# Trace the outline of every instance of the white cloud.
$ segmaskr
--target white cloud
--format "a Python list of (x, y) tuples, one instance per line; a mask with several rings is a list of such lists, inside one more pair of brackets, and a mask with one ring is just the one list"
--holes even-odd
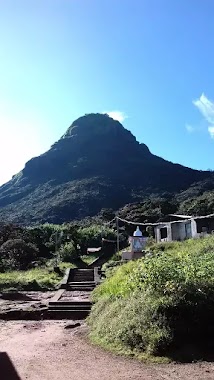
[(193, 125), (187, 124), (186, 123), (186, 127), (185, 125), (187, 131), (190, 133), (193, 133), (195, 131), (195, 127), (191, 126)]
[(122, 123), (126, 118), (127, 120), (127, 116), (124, 112), (118, 111), (109, 111), (107, 112), (103, 112), (105, 113), (109, 115), (109, 116), (115, 120), (116, 120)]
[(208, 127), (208, 131), (212, 139), (213, 137), (214, 139), (214, 101), (209, 100), (205, 95), (203, 92), (199, 99), (194, 100), (193, 103), (198, 109), (201, 113), (205, 119), (210, 125)]
[(210, 101), (202, 92), (202, 94), (199, 99), (194, 100), (193, 103), (199, 110), (205, 118), (209, 123), (214, 124), (214, 102)]
[(214, 126), (209, 126), (208, 129), (208, 131), (212, 139), (213, 138), (214, 140)]

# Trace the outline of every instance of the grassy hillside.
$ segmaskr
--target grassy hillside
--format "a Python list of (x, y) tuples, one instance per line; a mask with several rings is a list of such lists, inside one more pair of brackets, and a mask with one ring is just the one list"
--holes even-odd
[(93, 293), (94, 305), (88, 321), (91, 331), (91, 337), (93, 341), (112, 350), (144, 358), (162, 356), (175, 359), (190, 360), (194, 358), (206, 358), (213, 349), (212, 344), (214, 336), (213, 326), (214, 308), (214, 236), (198, 240), (189, 240), (182, 243), (177, 242), (155, 245), (150, 248), (151, 253), (141, 260), (130, 262), (121, 266), (114, 272), (113, 276), (104, 281)]

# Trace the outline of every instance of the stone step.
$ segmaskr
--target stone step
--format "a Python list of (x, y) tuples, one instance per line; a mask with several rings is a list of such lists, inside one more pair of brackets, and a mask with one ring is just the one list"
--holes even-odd
[(82, 274), (82, 275), (77, 274), (76, 276), (76, 274), (73, 276), (70, 277), (73, 278), (71, 277), (76, 278), (82, 278), (80, 279), (84, 278), (88, 278), (93, 279), (94, 277), (94, 275), (86, 275)]
[(93, 272), (94, 270), (95, 269), (81, 268), (74, 268), (73, 271), (76, 272)]
[(74, 307), (75, 306), (65, 305), (57, 305), (53, 306), (50, 306), (49, 309), (50, 311), (54, 310), (58, 310), (62, 311), (60, 310), (73, 311), (90, 311), (91, 309), (91, 307), (89, 306), (85, 306), (81, 305)]
[(79, 290), (80, 292), (80, 290), (85, 291), (83, 290), (87, 291), (94, 290), (94, 288), (97, 286), (93, 285), (81, 285), (69, 284), (66, 286), (66, 290), (69, 291)]
[(97, 284), (93, 281), (69, 281), (68, 284), (75, 285), (95, 285)]
[(49, 303), (49, 307), (51, 306), (62, 305), (68, 307), (66, 306), (75, 307), (83, 306), (86, 307), (91, 307), (91, 302), (89, 301), (78, 301), (80, 302), (74, 301), (50, 301)]
[(94, 277), (94, 276), (93, 272), (92, 274), (87, 274), (81, 273), (83, 274), (76, 273), (76, 275), (75, 273), (73, 277), (90, 277), (90, 278)]
[(94, 269), (75, 269), (71, 271), (70, 272), (70, 276), (69, 274), (68, 282), (94, 282)]
[(87, 278), (83, 277), (85, 278), (78, 277), (74, 277), (76, 278), (72, 278), (67, 282), (94, 282), (94, 278)]
[(66, 288), (67, 291), (69, 289), (76, 290), (74, 289), (79, 290), (83, 290), (83, 291), (88, 289), (91, 290), (91, 289), (93, 290), (96, 286), (92, 284), (85, 285), (77, 284), (78, 285), (74, 284), (68, 284)]
[(91, 310), (81, 310), (77, 309), (73, 310), (63, 309), (55, 309), (53, 308), (48, 311), (45, 317), (45, 319), (59, 320), (64, 319), (73, 320), (77, 320), (84, 319), (89, 315), (90, 311)]

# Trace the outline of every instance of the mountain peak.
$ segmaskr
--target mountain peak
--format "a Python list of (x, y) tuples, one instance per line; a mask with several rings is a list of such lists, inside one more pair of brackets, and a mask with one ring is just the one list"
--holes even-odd
[(101, 135), (105, 135), (109, 133), (124, 132), (126, 131), (133, 136), (133, 139), (136, 140), (134, 136), (130, 132), (126, 130), (120, 122), (111, 118), (108, 114), (94, 113), (90, 113), (80, 117), (73, 122), (66, 132), (61, 138), (69, 138), (76, 135), (94, 135), (92, 136)]
[(160, 195), (166, 192), (172, 194), (188, 188), (192, 183), (200, 181), (210, 176), (210, 173), (200, 172), (171, 163), (152, 154), (146, 145), (138, 142), (131, 132), (124, 128), (122, 124), (106, 114), (92, 113), (83, 116), (74, 121), (63, 136), (45, 153), (28, 161), (22, 171), (6, 184), (0, 187), (0, 215), (4, 220), (28, 224), (34, 222), (62, 222), (97, 214), (103, 208), (112, 208), (116, 210), (128, 203), (138, 201), (153, 194)]

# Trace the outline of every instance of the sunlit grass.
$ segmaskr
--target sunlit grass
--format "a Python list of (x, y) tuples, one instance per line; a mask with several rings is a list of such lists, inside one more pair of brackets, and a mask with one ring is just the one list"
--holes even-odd
[(60, 281), (62, 277), (58, 274), (45, 268), (38, 268), (25, 271), (11, 271), (3, 273), (0, 273), (0, 291), (9, 289), (26, 290), (46, 290), (53, 289)]

